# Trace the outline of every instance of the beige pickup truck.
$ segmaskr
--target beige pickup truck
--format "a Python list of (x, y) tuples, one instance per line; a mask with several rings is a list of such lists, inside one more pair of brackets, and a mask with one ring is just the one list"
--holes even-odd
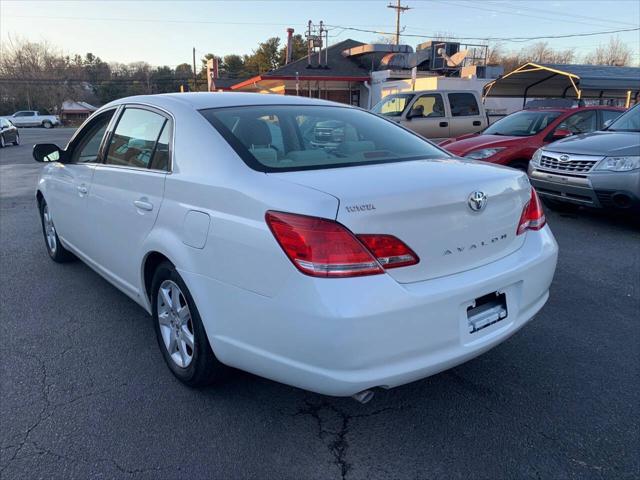
[(437, 143), (446, 139), (480, 131), (488, 126), (488, 119), (478, 92), (466, 90), (440, 90), (436, 91), (418, 91), (397, 93), (386, 96), (372, 108), (373, 112), (396, 122)]

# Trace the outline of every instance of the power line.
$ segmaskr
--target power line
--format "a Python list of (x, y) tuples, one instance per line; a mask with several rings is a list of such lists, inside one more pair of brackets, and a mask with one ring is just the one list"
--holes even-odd
[[(571, 18), (579, 18), (588, 20), (592, 20), (601, 23), (605, 23), (623, 25), (632, 26), (636, 26), (638, 23), (620, 21), (618, 20), (600, 19), (600, 18), (581, 15), (574, 13), (566, 13), (554, 11), (552, 16), (561, 16)], [(517, 10), (522, 10), (547, 14), (547, 20), (549, 15), (549, 10), (536, 9), (529, 7), (525, 7), (520, 4), (517, 5)], [(490, 5), (496, 5), (496, 2), (489, 2)]]
[[(561, 35), (551, 35), (528, 37), (462, 37), (456, 36), (447, 37), (437, 36), (441, 38), (453, 40), (478, 40), (493, 41), (516, 42), (524, 42), (533, 40), (556, 39), (562, 38), (585, 37), (635, 31), (639, 31), (640, 27), (635, 28), (622, 29), (594, 32), (577, 33)], [(391, 32), (387, 32), (335, 25), (326, 25), (332, 28), (336, 28), (367, 33), (372, 33), (380, 35), (395, 35)], [(416, 38), (433, 38), (435, 35), (424, 35), (403, 33), (402, 36)]]
[[(431, 0), (433, 1), (442, 4), (457, 6), (457, 7), (473, 9), (493, 13), (499, 13), (509, 15), (546, 20), (553, 20), (552, 16), (548, 14), (546, 16), (534, 15), (524, 13), (520, 13), (516, 10), (519, 6), (514, 8), (514, 10), (502, 10), (477, 6), (470, 3), (459, 3), (442, 0)], [(597, 24), (584, 22), (573, 20), (557, 19), (565, 23), (570, 23), (600, 27), (607, 27), (607, 25)]]

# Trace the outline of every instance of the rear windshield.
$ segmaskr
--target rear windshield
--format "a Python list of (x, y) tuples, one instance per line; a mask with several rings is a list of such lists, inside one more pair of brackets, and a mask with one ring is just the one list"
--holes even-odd
[(562, 112), (556, 111), (519, 111), (501, 119), (493, 124), (483, 131), (483, 134), (492, 135), (517, 136), (531, 136), (537, 134), (548, 126), (552, 122), (561, 115)]
[(210, 109), (200, 111), (203, 115), (211, 123), (250, 167), (260, 171), (285, 171), (352, 166), (364, 164), (385, 163), (423, 159), (451, 157), (447, 153), (418, 136), (389, 121), (367, 112), (353, 108), (328, 106), (271, 105)]

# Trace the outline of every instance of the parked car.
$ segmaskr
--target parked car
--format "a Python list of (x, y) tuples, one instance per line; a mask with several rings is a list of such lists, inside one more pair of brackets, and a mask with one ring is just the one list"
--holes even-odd
[(573, 205), (601, 208), (610, 208), (640, 211), (640, 105), (636, 105), (611, 123), (605, 130), (570, 137), (543, 147), (536, 152), (529, 166), (529, 174), (532, 183), (550, 206), (561, 208)]
[(372, 108), (373, 112), (396, 122), (437, 143), (449, 138), (477, 132), (487, 127), (488, 119), (478, 92), (474, 91), (457, 90), (445, 91), (421, 91), (393, 94), (385, 97)]
[[(34, 146), (34, 159), (44, 163), (36, 191), (47, 252), (58, 263), (77, 256), (152, 314), (159, 345), (171, 372), (188, 385), (204, 385), (220, 377), (224, 364), (319, 393), (368, 399), (371, 387), (393, 387), (440, 372), (487, 351), (523, 327), (545, 304), (556, 264), (557, 246), (537, 197), (524, 172), (457, 159), (413, 133), (361, 109), (315, 99), (242, 93), (194, 93), (134, 97), (118, 100), (101, 108), (76, 132), (65, 149), (45, 143)], [(306, 141), (298, 130), (301, 125), (315, 133), (309, 122), (355, 130), (357, 140), (337, 139), (335, 149), (314, 147), (315, 135)]]
[(0, 117), (0, 149), (12, 143), (15, 145), (20, 145), (20, 138), (18, 128), (13, 125), (9, 120)]
[(586, 133), (601, 129), (606, 122), (610, 122), (624, 112), (624, 108), (596, 106), (592, 107), (540, 109), (529, 109), (513, 113), (494, 123), (482, 132), (451, 139), (439, 145), (455, 155), (471, 159), (506, 165), (526, 171), (529, 161), (537, 149), (549, 143), (571, 135)]
[(37, 127), (52, 128), (61, 124), (60, 119), (58, 115), (48, 115), (42, 114), (38, 111), (29, 110), (27, 111), (19, 111), (7, 118), (17, 127)]

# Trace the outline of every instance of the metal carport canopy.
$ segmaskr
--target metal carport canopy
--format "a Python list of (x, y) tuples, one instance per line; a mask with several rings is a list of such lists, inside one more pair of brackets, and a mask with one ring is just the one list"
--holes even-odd
[(484, 88), (484, 96), (538, 98), (623, 98), (629, 102), (631, 98), (637, 97), (640, 92), (640, 68), (596, 65), (576, 65), (542, 64), (529, 62), (487, 84)]

